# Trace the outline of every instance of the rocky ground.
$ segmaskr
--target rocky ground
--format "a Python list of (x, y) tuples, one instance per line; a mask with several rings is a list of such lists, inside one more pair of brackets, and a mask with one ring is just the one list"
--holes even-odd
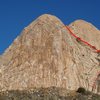
[(0, 92), (0, 100), (100, 100), (100, 95), (94, 94), (90, 92), (86, 91), (84, 90), (86, 89), (80, 88), (80, 89), (76, 91), (72, 91), (68, 92), (69, 91), (64, 89), (53, 87), (49, 88), (40, 88), (31, 90), (27, 91), (29, 90), (20, 91), (16, 90), (17, 91), (11, 90), (13, 91)]

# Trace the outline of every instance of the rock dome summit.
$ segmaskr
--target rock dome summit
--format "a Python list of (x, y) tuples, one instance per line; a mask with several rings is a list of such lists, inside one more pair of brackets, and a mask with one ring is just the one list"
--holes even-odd
[[(14, 41), (5, 51), (0, 57), (0, 91), (11, 90), (22, 90), (35, 88), (39, 88), (41, 87), (46, 88), (54, 86), (54, 87), (63, 88), (70, 90), (76, 90), (81, 87), (85, 88), (87, 90), (92, 91), (99, 94), (100, 90), (99, 74), (100, 68), (100, 54), (96, 52), (95, 51), (94, 49), (87, 45), (83, 42), (72, 36), (69, 31), (63, 23), (56, 17), (52, 15), (45, 14), (39, 17), (29, 25), (23, 29), (21, 33)], [(73, 22), (69, 25), (68, 26), (73, 33), (77, 36), (81, 38), (88, 43), (94, 46), (99, 50), (100, 48), (100, 32), (96, 27), (89, 23), (83, 20), (75, 20), (77, 21)]]

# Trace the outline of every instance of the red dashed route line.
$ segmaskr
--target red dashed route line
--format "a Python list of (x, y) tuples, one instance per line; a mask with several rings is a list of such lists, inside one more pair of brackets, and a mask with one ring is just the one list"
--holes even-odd
[(90, 44), (84, 40), (74, 34), (68, 26), (66, 26), (66, 28), (72, 36), (76, 38), (77, 40), (82, 41), (82, 42), (90, 47), (95, 50), (96, 53), (100, 53), (100, 50), (99, 50), (94, 46)]
[[(79, 40), (79, 41), (83, 41), (82, 42), (90, 47), (95, 50), (96, 53), (100, 53), (100, 50), (96, 49), (96, 47), (90, 44), (79, 37), (74, 34), (68, 26), (66, 26), (66, 28), (72, 36)], [(96, 88), (96, 82), (98, 78), (98, 76), (100, 73), (99, 71), (98, 74), (96, 78), (95, 78), (92, 86), (92, 90), (93, 92)]]

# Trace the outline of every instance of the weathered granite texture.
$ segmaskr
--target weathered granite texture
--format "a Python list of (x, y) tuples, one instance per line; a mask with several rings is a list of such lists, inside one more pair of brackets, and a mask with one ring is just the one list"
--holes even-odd
[[(83, 43), (76, 40), (73, 36), (69, 34), (69, 32), (65, 27), (65, 26), (59, 19), (54, 16), (45, 14), (41, 16), (34, 21), (27, 27), (22, 31), (21, 35), (17, 37), (11, 45), (3, 54), (0, 58), (0, 90), (21, 90), (34, 88), (45, 87), (43, 88), (54, 86), (64, 88), (71, 90), (76, 90), (80, 87), (83, 87), (90, 91), (92, 90), (92, 86), (97, 76), (100, 69), (100, 65), (99, 56), (97, 53), (94, 53), (93, 49), (87, 46)], [(93, 45), (95, 45), (99, 50), (100, 48), (100, 31), (97, 29), (92, 25), (82, 20), (77, 20), (69, 25), (73, 32), (79, 36)], [(93, 89), (95, 90), (93, 91), (97, 93), (97, 89)]]

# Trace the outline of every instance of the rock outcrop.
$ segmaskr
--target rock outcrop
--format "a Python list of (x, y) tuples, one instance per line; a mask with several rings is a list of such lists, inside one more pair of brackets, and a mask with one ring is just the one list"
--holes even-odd
[[(21, 35), (17, 37), (11, 45), (3, 54), (0, 58), (0, 90), (18, 90), (31, 89), (35, 87), (37, 88), (42, 87), (46, 88), (47, 87), (52, 87), (52, 86), (69, 89), (70, 90), (76, 90), (80, 87), (83, 87), (90, 91), (92, 90), (97, 93), (98, 93), (97, 89), (98, 85), (94, 86), (97, 87), (93, 89), (93, 85), (97, 76), (99, 72), (100, 68), (100, 61), (99, 54), (94, 52), (95, 51), (88, 46), (83, 43), (76, 40), (69, 32), (65, 27), (65, 26), (59, 19), (54, 16), (45, 14), (46, 15), (43, 15), (38, 18), (22, 31)], [(75, 34), (85, 40), (91, 44), (96, 46), (99, 50), (100, 48), (100, 31), (97, 29), (92, 25), (82, 20), (77, 20), (69, 25), (69, 26)]]

